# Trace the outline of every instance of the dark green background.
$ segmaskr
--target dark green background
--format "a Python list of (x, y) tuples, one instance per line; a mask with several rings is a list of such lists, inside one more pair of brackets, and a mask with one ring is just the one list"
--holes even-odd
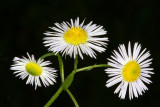
[[(139, 98), (134, 98), (131, 102), (128, 98), (128, 93), (125, 100), (119, 100), (118, 95), (112, 94), (118, 85), (106, 89), (105, 84), (108, 79), (107, 75), (104, 71), (104, 68), (95, 69), (88, 72), (83, 72), (76, 74), (74, 81), (70, 88), (69, 88), (79, 103), (80, 107), (140, 107), (144, 106), (149, 107), (158, 107), (160, 103), (160, 41), (159, 37), (160, 27), (160, 4), (159, 0), (109, 0), (111, 1), (103, 0), (47, 0), (43, 1), (37, 0), (6, 0), (1, 2), (1, 7), (0, 11), (1, 15), (0, 26), (1, 24), (0, 49), (0, 107), (42, 107), (47, 102), (60, 86), (59, 70), (58, 75), (57, 82), (54, 86), (39, 88), (35, 91), (31, 85), (25, 85), (25, 81), (20, 80), (13, 75), (13, 71), (9, 70), (12, 60), (16, 56), (21, 57), (22, 55), (26, 56), (26, 52), (34, 54), (37, 58), (46, 53), (48, 49), (43, 46), (42, 40), (44, 36), (43, 33), (48, 30), (48, 26), (53, 26), (55, 22), (70, 21), (70, 17), (74, 19), (80, 17), (81, 22), (86, 17), (86, 24), (92, 21), (97, 24), (103, 26), (108, 32), (106, 36), (109, 38), (109, 44), (106, 52), (101, 54), (97, 54), (97, 59), (92, 59), (86, 55), (82, 61), (79, 57), (79, 63), (78, 67), (82, 67), (94, 64), (107, 63), (106, 58), (110, 56), (113, 49), (117, 49), (118, 45), (123, 43), (127, 45), (129, 40), (133, 44), (134, 42), (138, 42), (142, 44), (142, 48), (147, 48), (150, 52), (153, 59), (153, 64), (150, 66), (154, 68), (155, 75), (152, 75), (153, 84), (147, 85), (149, 90), (145, 92), (143, 96), (139, 96)], [(66, 92), (63, 92), (53, 104), (54, 107), (74, 107), (74, 105)], [(65, 69), (65, 77), (69, 74), (73, 68), (73, 59), (63, 57)], [(56, 57), (51, 57), (46, 59), (54, 62), (52, 66), (59, 69), (57, 59)]]

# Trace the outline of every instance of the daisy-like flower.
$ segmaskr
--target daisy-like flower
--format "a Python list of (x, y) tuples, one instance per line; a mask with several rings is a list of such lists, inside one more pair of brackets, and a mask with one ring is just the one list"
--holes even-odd
[(149, 83), (153, 83), (147, 78), (151, 78), (150, 74), (155, 74), (151, 71), (154, 69), (149, 67), (152, 62), (152, 58), (149, 58), (150, 54), (148, 50), (146, 53), (146, 47), (142, 52), (141, 49), (141, 45), (137, 43), (134, 44), (133, 53), (131, 51), (131, 45), (129, 41), (128, 48), (128, 54), (124, 45), (125, 44), (123, 44), (118, 47), (119, 51), (114, 50), (113, 54), (110, 59), (109, 57), (108, 60), (109, 60), (108, 65), (112, 66), (112, 68), (109, 68), (105, 70), (109, 77), (112, 77), (106, 82), (106, 86), (109, 87), (110, 87), (120, 82), (119, 86), (118, 86), (114, 92), (114, 93), (118, 93), (119, 91), (119, 96), (121, 99), (125, 99), (127, 89), (129, 89), (129, 97), (130, 101), (134, 96), (138, 98), (138, 95), (142, 95), (143, 92), (148, 89), (144, 83), (151, 84)]
[(26, 82), (26, 84), (31, 84), (32, 86), (35, 85), (35, 89), (38, 87), (36, 86), (41, 86), (41, 81), (45, 87), (50, 85), (54, 85), (54, 82), (56, 82), (55, 77), (56, 79), (56, 72), (55, 74), (56, 70), (54, 68), (46, 67), (46, 66), (51, 64), (51, 62), (49, 61), (43, 61), (43, 59), (38, 59), (38, 61), (35, 60), (34, 55), (32, 55), (30, 56), (27, 52), (28, 59), (25, 57), (21, 58), (15, 57), (13, 60), (14, 64), (13, 65), (12, 64), (10, 69), (15, 71), (14, 74), (16, 74), (16, 78), (18, 75), (22, 80), (28, 77), (28, 78)]
[(72, 19), (71, 18), (71, 23), (67, 22), (64, 22), (60, 24), (59, 23), (55, 23), (55, 27), (48, 27), (53, 30), (53, 32), (49, 32), (43, 33), (47, 36), (50, 36), (43, 39), (45, 40), (44, 43), (47, 48), (49, 45), (49, 51), (53, 51), (55, 53), (62, 53), (62, 55), (70, 55), (70, 57), (74, 56), (74, 59), (78, 53), (83, 60), (83, 56), (82, 53), (90, 56), (96, 58), (96, 53), (93, 51), (103, 52), (107, 49), (103, 48), (106, 47), (108, 39), (107, 37), (100, 37), (100, 35), (102, 35), (106, 34), (106, 32), (103, 28), (103, 26), (95, 25), (97, 24), (92, 24), (92, 20), (89, 24), (85, 25), (84, 24), (84, 19), (83, 21), (80, 25), (79, 20), (79, 18), (77, 18), (74, 23)]

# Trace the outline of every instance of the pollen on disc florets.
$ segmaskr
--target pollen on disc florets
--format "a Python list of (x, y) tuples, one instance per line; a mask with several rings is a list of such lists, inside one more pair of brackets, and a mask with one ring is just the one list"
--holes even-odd
[(41, 67), (38, 65), (32, 62), (28, 63), (27, 63), (25, 67), (27, 72), (32, 75), (37, 76), (41, 75), (42, 71)]
[(72, 27), (70, 28), (69, 28), (67, 32), (64, 33), (64, 40), (68, 43), (74, 45), (84, 44), (87, 40), (88, 37), (87, 34), (82, 28), (78, 27)]
[(140, 76), (141, 71), (140, 67), (138, 63), (134, 61), (131, 61), (127, 63), (124, 67), (122, 73), (124, 80), (128, 82), (132, 82), (137, 80)]

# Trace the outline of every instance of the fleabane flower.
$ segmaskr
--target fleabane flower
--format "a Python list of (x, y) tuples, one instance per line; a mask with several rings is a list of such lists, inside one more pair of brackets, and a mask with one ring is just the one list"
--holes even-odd
[(62, 53), (62, 55), (70, 55), (70, 57), (74, 57), (75, 58), (77, 54), (83, 59), (83, 54), (90, 55), (88, 56), (96, 58), (96, 54), (95, 51), (102, 52), (103, 52), (107, 49), (103, 48), (107, 46), (106, 40), (107, 42), (109, 38), (105, 37), (101, 37), (101, 35), (105, 35), (107, 31), (104, 30), (103, 27), (95, 24), (92, 24), (92, 20), (89, 24), (85, 25), (84, 24), (84, 19), (82, 23), (79, 23), (79, 18), (77, 18), (74, 22), (71, 18), (71, 23), (67, 22), (63, 22), (59, 24), (60, 23), (55, 23), (55, 27), (48, 27), (54, 31), (43, 33), (48, 37), (45, 37), (44, 39), (44, 43), (46, 47), (49, 47), (48, 51), (52, 51), (57, 54), (58, 53)]
[(36, 61), (33, 54), (32, 56), (31, 54), (31, 56), (27, 53), (28, 58), (25, 57), (21, 58), (15, 57), (13, 60), (13, 64), (10, 69), (15, 71), (14, 74), (16, 74), (16, 78), (18, 75), (22, 80), (26, 78), (28, 78), (26, 82), (26, 84), (31, 84), (32, 86), (35, 85), (35, 88), (36, 90), (37, 86), (41, 87), (42, 82), (45, 87), (50, 85), (54, 85), (54, 82), (56, 82), (55, 77), (56, 79), (56, 72), (55, 74), (56, 70), (54, 68), (48, 67), (46, 67), (52, 63), (49, 61), (44, 61), (43, 59), (39, 59)]
[(109, 77), (112, 77), (106, 82), (106, 86), (109, 87), (110, 87), (118, 83), (120, 83), (119, 85), (114, 92), (115, 93), (119, 93), (119, 97), (122, 99), (125, 99), (127, 88), (129, 91), (129, 97), (130, 101), (134, 96), (138, 98), (139, 94), (140, 95), (148, 89), (144, 83), (151, 84), (149, 83), (153, 83), (147, 78), (151, 78), (150, 74), (155, 74), (151, 71), (154, 69), (149, 67), (152, 62), (152, 58), (149, 58), (150, 54), (148, 50), (146, 53), (146, 47), (145, 49), (141, 51), (141, 45), (137, 43), (134, 44), (133, 53), (131, 50), (131, 45), (129, 41), (128, 48), (128, 53), (127, 51), (124, 45), (125, 44), (120, 45), (118, 48), (119, 52), (115, 50), (114, 51), (112, 56), (111, 54), (111, 58), (108, 58), (109, 62), (108, 61), (108, 65), (112, 66), (112, 68), (105, 69), (105, 70)]

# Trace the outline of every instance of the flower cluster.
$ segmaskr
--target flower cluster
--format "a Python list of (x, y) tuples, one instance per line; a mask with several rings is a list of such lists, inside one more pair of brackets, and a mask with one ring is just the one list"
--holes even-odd
[[(132, 50), (130, 41), (127, 48), (124, 44), (119, 45), (118, 50), (114, 50), (111, 58), (107, 58), (108, 62), (106, 65), (110, 67), (104, 69), (108, 75), (109, 79), (106, 83), (106, 87), (110, 87), (118, 83), (119, 83), (118, 87), (115, 89), (114, 93), (119, 93), (119, 97), (124, 100), (128, 89), (129, 95), (129, 99), (133, 99), (133, 98), (143, 94), (147, 89), (146, 84), (152, 83), (150, 79), (152, 72), (153, 68), (149, 67), (152, 62), (152, 58), (150, 58), (150, 52), (143, 49), (139, 43), (135, 43)], [(68, 55), (72, 58), (73, 57), (76, 61), (76, 57), (81, 57), (81, 59), (84, 59), (84, 55), (88, 55), (92, 58), (96, 58), (96, 52), (100, 53), (105, 52), (107, 46), (108, 38), (104, 36), (107, 32), (102, 26), (93, 24), (92, 20), (89, 24), (84, 24), (84, 19), (80, 24), (79, 17), (74, 21), (72, 20), (60, 23), (55, 23), (55, 27), (48, 27), (53, 31), (48, 31), (43, 34), (47, 36), (43, 39), (44, 46), (48, 47), (48, 51), (52, 52), (56, 55), (60, 53), (65, 56)], [(20, 77), (23, 81), (23, 79), (27, 78), (26, 84), (30, 84), (35, 86), (35, 88), (42, 86), (42, 83), (45, 87), (52, 85), (56, 82), (56, 71), (54, 68), (48, 67), (51, 63), (50, 61), (44, 61), (44, 58), (35, 59), (34, 55), (30, 55), (27, 53), (28, 58), (24, 57), (20, 58), (16, 57), (13, 60), (13, 64), (10, 69), (13, 70), (15, 75)], [(89, 70), (95, 67), (87, 67), (83, 69), (78, 70)], [(75, 65), (74, 73), (78, 71)], [(63, 67), (61, 70), (63, 77)], [(62, 76), (62, 83), (64, 80)], [(67, 79), (64, 83), (66, 83)], [(64, 86), (65, 84), (61, 85)]]

